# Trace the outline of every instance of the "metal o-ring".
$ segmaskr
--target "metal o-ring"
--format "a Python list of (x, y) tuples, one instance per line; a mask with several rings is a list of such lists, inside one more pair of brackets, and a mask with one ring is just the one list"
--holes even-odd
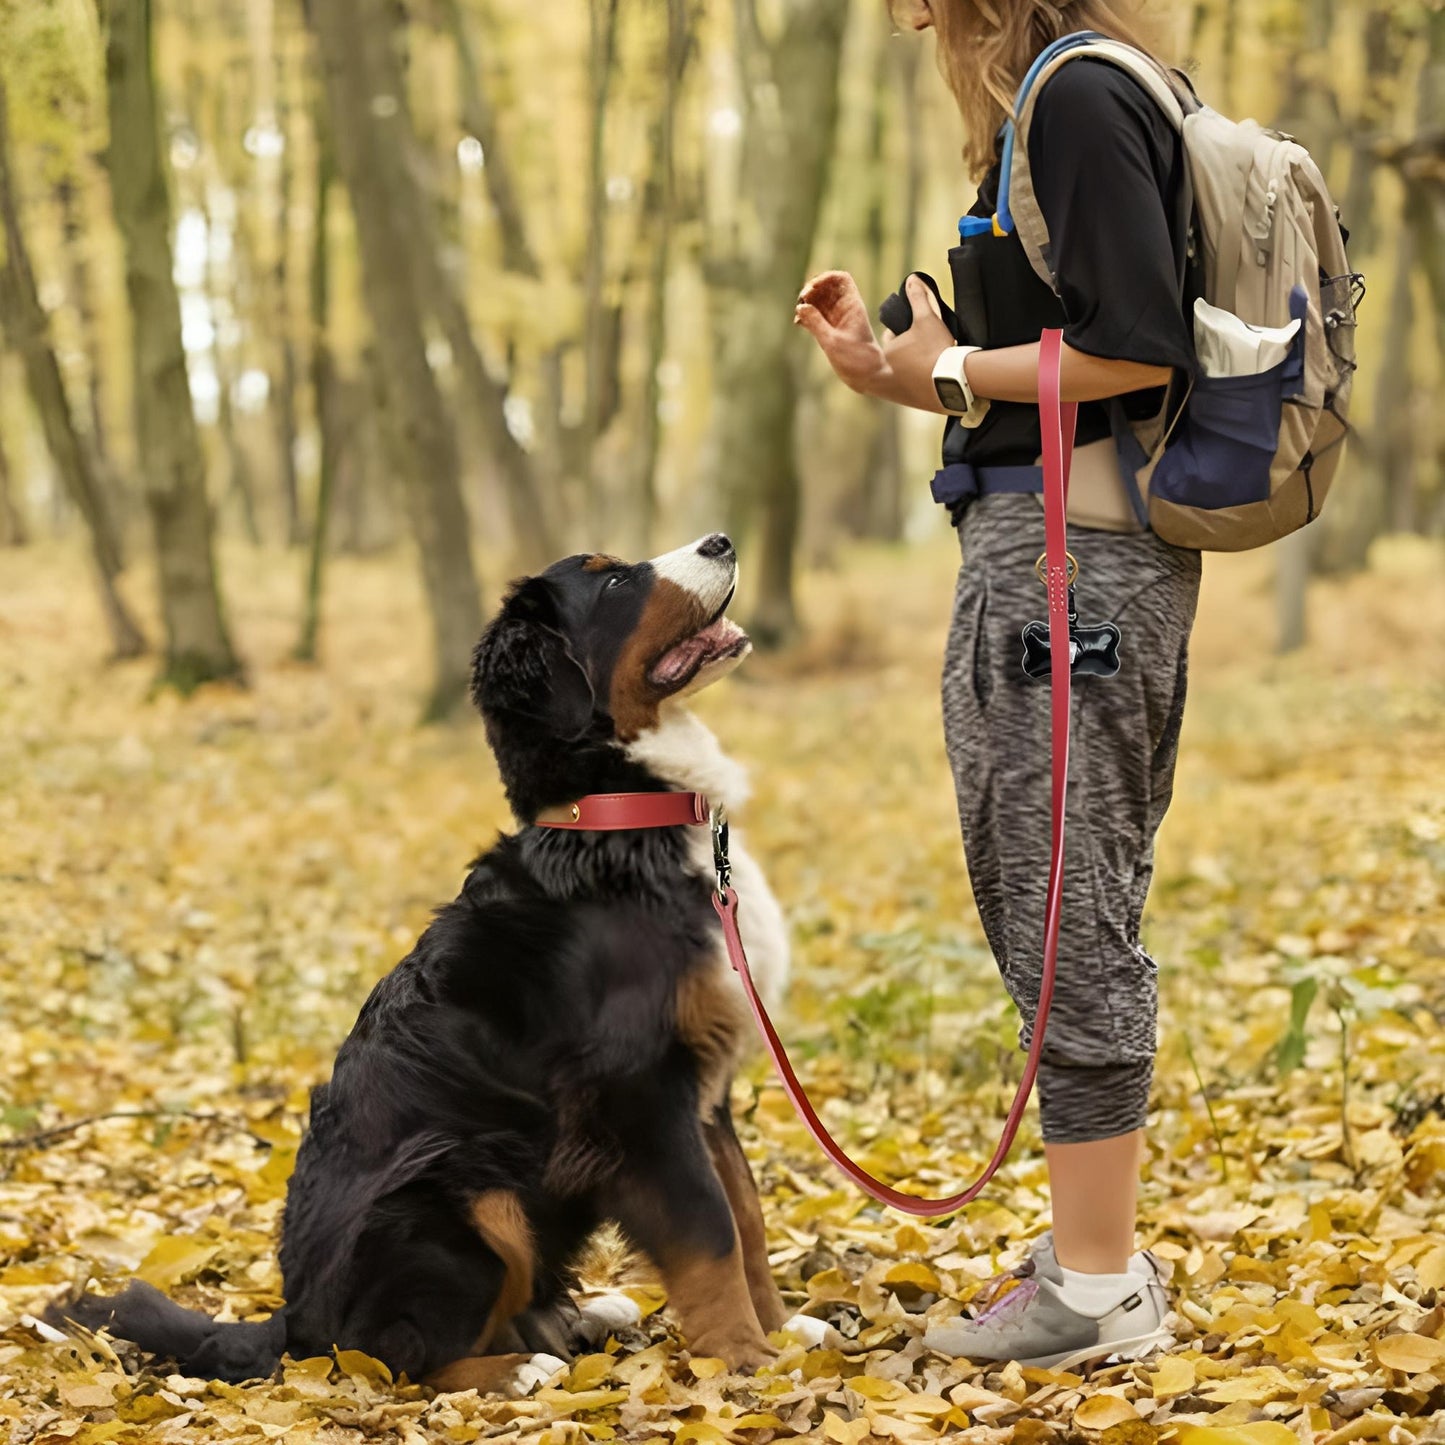
[[(1070, 552), (1066, 552), (1067, 584), (1072, 586), (1076, 580), (1079, 573), (1079, 565), (1075, 556)], [(1041, 584), (1047, 586), (1047, 567), (1048, 563), (1047, 552), (1040, 555), (1035, 564), (1035, 570), (1036, 576)]]

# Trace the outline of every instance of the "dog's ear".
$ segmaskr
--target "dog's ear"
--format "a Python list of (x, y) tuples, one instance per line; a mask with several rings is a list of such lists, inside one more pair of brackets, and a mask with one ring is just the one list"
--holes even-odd
[(527, 578), (513, 587), (500, 613), (484, 633), (473, 654), (472, 698), (483, 715), (510, 713), (542, 723), (549, 734), (565, 741), (575, 741), (589, 730), (595, 706), (594, 692), (586, 673), (572, 653), (560, 627), (555, 596), (544, 578)]

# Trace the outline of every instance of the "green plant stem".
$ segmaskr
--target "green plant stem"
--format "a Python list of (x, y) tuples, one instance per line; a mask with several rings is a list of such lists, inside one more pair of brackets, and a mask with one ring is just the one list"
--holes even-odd
[(1221, 1166), (1221, 1178), (1224, 1183), (1229, 1183), (1229, 1172), (1222, 1132), (1219, 1128), (1203, 1078), (1193, 1050), (1191, 1036), (1186, 1032), (1184, 1036), (1185, 1050), (1205, 1105)]

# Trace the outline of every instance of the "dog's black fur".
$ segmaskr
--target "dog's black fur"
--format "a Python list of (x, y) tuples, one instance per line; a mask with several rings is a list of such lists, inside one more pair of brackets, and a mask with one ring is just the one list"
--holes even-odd
[[(115, 1298), (83, 1297), (51, 1313), (133, 1340), (191, 1373), (237, 1381), (270, 1374), (284, 1350), (299, 1358), (356, 1347), (415, 1380), (506, 1347), (564, 1352), (573, 1341), (568, 1261), (601, 1221), (612, 1220), (666, 1269), (736, 1256), (737, 1230), (723, 1161), (741, 1159), (725, 1098), (706, 1075), (727, 1054), (684, 1018), (679, 994), (717, 965), (717, 927), (706, 879), (689, 869), (684, 827), (592, 834), (523, 826), (475, 861), (457, 899), (440, 910), (409, 955), (375, 986), (337, 1057), (332, 1078), (312, 1091), (310, 1122), (288, 1190), (280, 1254), (286, 1306), (263, 1324), (219, 1324), (136, 1282)], [(671, 785), (626, 754), (613, 712), (657, 709), (677, 682), (658, 687), (647, 672), (663, 649), (715, 619), (645, 565), (578, 556), (517, 586), (475, 650), (474, 688), (514, 811), (521, 820), (587, 793), (665, 790)], [(701, 1313), (696, 1347), (749, 1364), (767, 1352), (757, 1320), (713, 1318)], [(780, 1324), (774, 1295), (755, 1299), (763, 1330)]]

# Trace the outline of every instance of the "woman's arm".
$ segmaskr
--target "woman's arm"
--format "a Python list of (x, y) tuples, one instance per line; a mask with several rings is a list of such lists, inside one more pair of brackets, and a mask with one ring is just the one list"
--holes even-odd
[[(1062, 399), (1066, 402), (1090, 402), (1168, 384), (1172, 375), (1170, 368), (1095, 356), (1076, 350), (1065, 343), (1062, 349)], [(1008, 402), (1037, 403), (1038, 394), (1039, 347), (1038, 343), (973, 353), (966, 359), (965, 374), (976, 396)]]
[[(897, 336), (885, 331), (882, 343), (875, 337), (865, 303), (851, 275), (834, 271), (817, 276), (805, 286), (795, 312), (795, 322), (813, 334), (839, 378), (855, 391), (936, 414), (948, 414), (936, 397), (931, 370), (941, 352), (954, 344), (926, 284), (910, 276), (905, 289), (915, 318), (908, 331)], [(1064, 345), (1063, 352), (1063, 400), (1092, 401), (1169, 383), (1170, 368), (1092, 356)], [(1028, 403), (1037, 402), (1038, 344), (972, 353), (964, 369), (975, 396), (994, 400)]]

